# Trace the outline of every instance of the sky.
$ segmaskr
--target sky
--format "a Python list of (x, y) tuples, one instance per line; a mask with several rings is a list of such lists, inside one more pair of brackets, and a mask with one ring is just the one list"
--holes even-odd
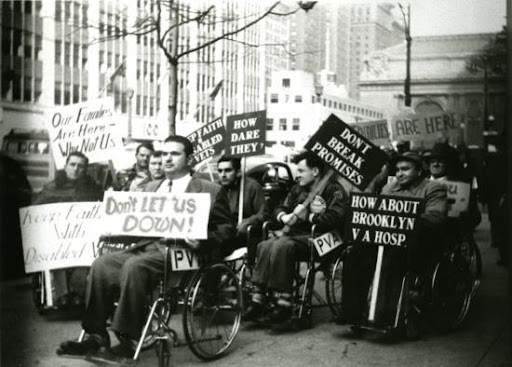
[(506, 0), (395, 0), (318, 0), (321, 1), (338, 1), (345, 4), (352, 3), (369, 3), (386, 2), (398, 4), (399, 1), (404, 7), (410, 3), (411, 7), (411, 32), (412, 36), (442, 35), (496, 32), (500, 31), (505, 24), (506, 6)]

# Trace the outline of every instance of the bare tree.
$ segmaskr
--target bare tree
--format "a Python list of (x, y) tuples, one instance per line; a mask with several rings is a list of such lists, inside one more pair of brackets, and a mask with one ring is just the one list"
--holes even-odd
[[(257, 13), (241, 16), (234, 14), (216, 15), (215, 4), (203, 9), (193, 10), (176, 0), (154, 0), (151, 7), (152, 11), (148, 13), (140, 12), (134, 24), (128, 26), (124, 29), (118, 29), (111, 36), (96, 40), (102, 42), (117, 38), (129, 36), (144, 36), (150, 34), (155, 36), (157, 45), (167, 60), (167, 72), (169, 76), (170, 91), (168, 105), (169, 131), (172, 135), (176, 130), (176, 122), (178, 91), (178, 68), (180, 60), (190, 54), (207, 48), (222, 40), (244, 44), (244, 41), (237, 39), (237, 35), (255, 25), (269, 15), (282, 16), (288, 16), (302, 9), (308, 12), (317, 1), (299, 1), (297, 9), (284, 13), (275, 11), (282, 1), (276, 1)], [(192, 44), (188, 47), (179, 43), (179, 37), (180, 29), (194, 23), (198, 26), (205, 26), (221, 23), (232, 23), (234, 26), (221, 27), (226, 31), (216, 35), (208, 35), (199, 39), (197, 43)], [(259, 47), (264, 45), (253, 45), (245, 43), (248, 47)]]

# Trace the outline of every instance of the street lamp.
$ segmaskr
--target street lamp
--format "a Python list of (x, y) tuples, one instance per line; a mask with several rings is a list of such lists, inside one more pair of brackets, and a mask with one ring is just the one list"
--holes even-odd
[(404, 29), (407, 48), (406, 65), (406, 76), (404, 84), (405, 106), (410, 107), (411, 105), (411, 94), (410, 90), (411, 82), (410, 72), (411, 52), (411, 48), (412, 38), (410, 34), (410, 4), (408, 5), (407, 10), (407, 15), (405, 12), (402, 5), (399, 2), (398, 5), (402, 13), (404, 20)]
[(128, 128), (127, 136), (128, 140), (131, 140), (132, 136), (132, 99), (134, 95), (134, 91), (132, 88), (128, 88), (127, 91), (127, 103), (128, 124), (127, 128)]
[(321, 101), (321, 97), (323, 93), (323, 89), (324, 87), (320, 84), (316, 84), (315, 87), (315, 92), (317, 99), (317, 103), (320, 103)]

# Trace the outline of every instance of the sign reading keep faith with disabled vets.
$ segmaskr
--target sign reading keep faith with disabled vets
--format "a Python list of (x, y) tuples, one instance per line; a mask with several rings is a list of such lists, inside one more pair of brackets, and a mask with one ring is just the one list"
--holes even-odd
[(423, 200), (407, 197), (403, 197), (358, 193), (352, 192), (350, 199), (350, 205), (351, 211), (345, 232), (349, 241), (362, 244), (397, 246), (399, 247), (410, 244), (416, 240), (416, 231), (418, 218), (422, 212)]
[(194, 149), (193, 156), (194, 160), (192, 164), (193, 165), (197, 164), (221, 152), (224, 147), (224, 139), (226, 132), (225, 126), (220, 118), (206, 124), (186, 137), (192, 142)]
[(226, 122), (226, 153), (232, 156), (238, 157), (260, 155), (265, 154), (266, 128), (266, 111), (260, 111), (243, 114), (228, 116)]
[(339, 174), (361, 190), (366, 187), (386, 162), (388, 157), (385, 153), (351, 127), (332, 114), (322, 125), (316, 133), (311, 138), (305, 146), (305, 148), (313, 152), (338, 172)]
[(184, 193), (179, 195), (165, 194), (150, 192), (122, 192), (106, 191), (104, 197), (103, 206), (102, 235), (127, 235), (131, 236), (185, 239), (207, 239), (207, 230), (211, 201), (209, 193)]
[(24, 207), (19, 210), (25, 268), (26, 273), (78, 266), (90, 266), (95, 258), (100, 235), (99, 230), (99, 225), (101, 221), (101, 202), (78, 202), (76, 203), (59, 203), (39, 205)]
[(52, 108), (45, 117), (47, 124), (54, 158), (57, 170), (64, 168), (66, 158), (72, 151), (79, 151), (87, 155), (90, 163), (105, 161), (117, 153), (123, 148), (122, 139), (116, 128), (116, 117), (114, 113), (114, 103), (112, 97), (75, 104)]

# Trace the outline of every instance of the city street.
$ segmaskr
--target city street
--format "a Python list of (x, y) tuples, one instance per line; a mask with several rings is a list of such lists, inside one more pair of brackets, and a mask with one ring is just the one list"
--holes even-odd
[[(475, 234), (483, 256), (484, 270), (481, 286), (470, 309), (466, 322), (460, 330), (446, 335), (440, 335), (430, 332), (417, 341), (389, 343), (373, 334), (367, 334), (361, 339), (349, 338), (348, 328), (329, 323), (330, 313), (326, 308), (314, 310), (314, 329), (278, 336), (269, 335), (265, 330), (249, 330), (242, 328), (229, 354), (220, 360), (209, 363), (200, 362), (187, 347), (179, 347), (173, 350), (174, 365), (185, 366), (199, 365), (218, 366), (394, 366), (477, 367), (512, 366), (510, 342), (510, 304), (507, 269), (496, 265), (497, 250), (490, 247), (488, 221), (485, 215)], [(40, 316), (31, 302), (30, 277), (1, 283), (1, 366), (17, 366), (94, 366), (91, 362), (79, 359), (63, 358), (56, 355), (55, 351), (62, 340), (77, 337), (80, 331), (79, 320), (52, 320)], [(157, 366), (155, 351), (151, 350), (142, 353), (138, 366)], [(323, 287), (323, 281), (318, 281), (316, 287)], [(181, 321), (179, 315), (175, 315), (175, 320)], [(180, 326), (178, 331), (183, 338)]]

